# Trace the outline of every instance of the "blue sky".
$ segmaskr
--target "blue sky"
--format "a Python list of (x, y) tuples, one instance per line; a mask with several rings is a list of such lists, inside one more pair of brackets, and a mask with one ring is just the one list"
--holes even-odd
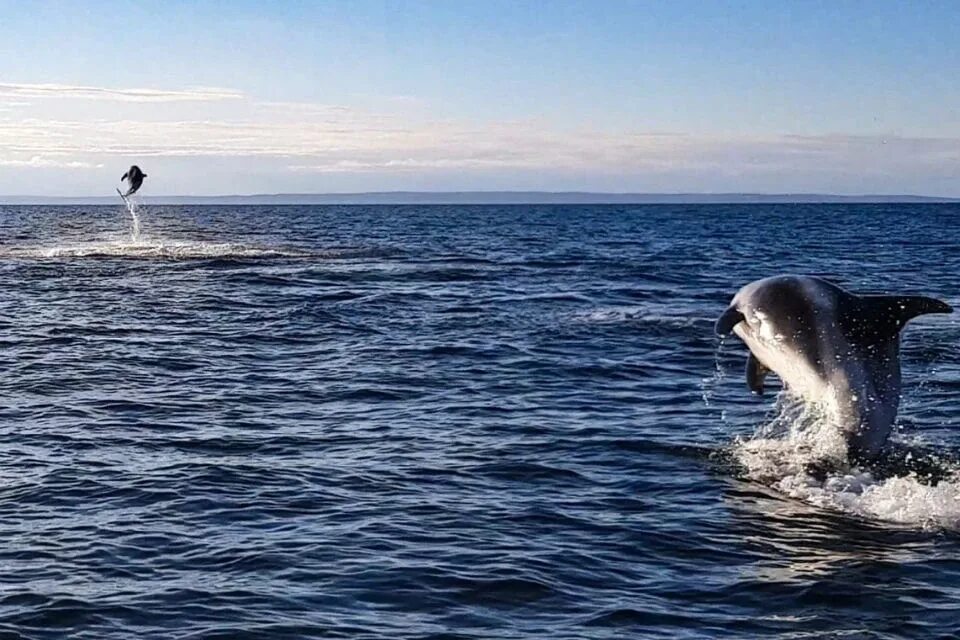
[(87, 2), (25, 3), (0, 0), (0, 194), (96, 195), (110, 192), (126, 166), (137, 161), (150, 175), (145, 192), (153, 194), (488, 189), (897, 193), (960, 194), (960, 5), (947, 2), (454, 2)]

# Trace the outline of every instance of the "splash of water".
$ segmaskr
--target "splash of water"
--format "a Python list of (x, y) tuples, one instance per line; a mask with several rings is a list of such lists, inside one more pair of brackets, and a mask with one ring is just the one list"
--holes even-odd
[(141, 242), (141, 224), (138, 207), (138, 202), (132, 198), (125, 198), (126, 207), (131, 217), (131, 236), (132, 242), (137, 243)]
[[(714, 352), (714, 369), (711, 376), (701, 380), (701, 397), (706, 407), (712, 408), (713, 404), (713, 398), (716, 392), (717, 387), (724, 381), (726, 374), (721, 362), (721, 358), (725, 344), (725, 337), (721, 336)], [(725, 412), (721, 410), (721, 419), (725, 419)]]
[(803, 402), (783, 391), (777, 398), (772, 417), (758, 428), (754, 436), (735, 442), (733, 453), (748, 478), (765, 484), (791, 497), (817, 506), (845, 512), (860, 517), (922, 527), (960, 530), (960, 465), (945, 459), (933, 460), (939, 480), (934, 482), (911, 471), (890, 474), (892, 462), (881, 460), (878, 465), (867, 468), (850, 463), (844, 434), (829, 410)]

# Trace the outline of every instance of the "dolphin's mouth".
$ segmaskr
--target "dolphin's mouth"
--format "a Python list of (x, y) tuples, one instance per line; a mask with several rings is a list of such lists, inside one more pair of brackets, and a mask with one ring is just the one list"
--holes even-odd
[(733, 331), (734, 327), (738, 324), (745, 321), (745, 316), (735, 306), (731, 306), (719, 317), (715, 324), (715, 331), (717, 335), (723, 336), (730, 335)]

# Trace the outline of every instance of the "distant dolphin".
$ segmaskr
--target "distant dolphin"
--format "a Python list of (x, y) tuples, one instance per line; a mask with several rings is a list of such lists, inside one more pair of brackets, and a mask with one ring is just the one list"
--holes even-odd
[(125, 198), (135, 193), (142, 186), (143, 179), (147, 177), (137, 165), (133, 165), (129, 169), (121, 178), (121, 181), (127, 180), (129, 184), (129, 190), (121, 196)]
[(892, 429), (899, 405), (901, 382), (899, 355), (899, 332), (911, 318), (924, 314), (953, 312), (949, 305), (937, 299), (919, 296), (856, 295), (820, 278), (796, 275), (782, 275), (753, 282), (740, 289), (729, 307), (716, 322), (716, 332), (723, 336), (734, 331), (750, 349), (746, 370), (747, 385), (756, 393), (762, 393), (764, 376), (771, 370), (776, 373), (789, 391), (812, 403), (820, 403), (830, 412), (846, 435), (850, 453), (857, 458), (872, 459), (880, 452)]

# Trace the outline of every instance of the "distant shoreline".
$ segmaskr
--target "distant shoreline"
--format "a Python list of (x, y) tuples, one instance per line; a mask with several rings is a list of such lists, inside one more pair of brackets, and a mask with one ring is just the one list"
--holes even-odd
[[(511, 205), (562, 204), (619, 204), (623, 205), (656, 204), (841, 204), (960, 203), (960, 198), (914, 195), (868, 195), (725, 193), (641, 193), (493, 191), (419, 192), (393, 191), (388, 192), (333, 193), (323, 194), (270, 194), (191, 196), (143, 196), (143, 203), (150, 204), (310, 205)], [(120, 203), (116, 196), (79, 197), (61, 196), (56, 197), (23, 195), (25, 196), (0, 196), (0, 205), (106, 205)]]

